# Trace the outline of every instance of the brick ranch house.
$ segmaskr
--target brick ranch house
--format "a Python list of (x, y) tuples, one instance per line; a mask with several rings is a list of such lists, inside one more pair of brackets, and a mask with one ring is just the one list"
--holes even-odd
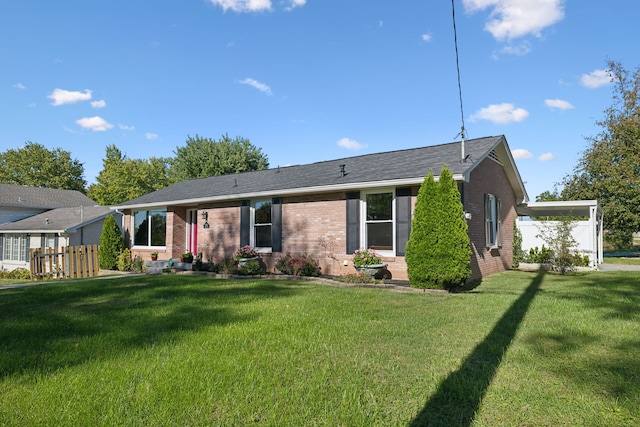
[(124, 213), (123, 228), (132, 254), (149, 260), (151, 252), (159, 252), (159, 259), (177, 258), (186, 251), (202, 255), (203, 261), (219, 262), (225, 257), (231, 257), (240, 246), (249, 245), (256, 247), (269, 272), (275, 272), (275, 262), (284, 254), (310, 254), (320, 263), (322, 274), (339, 275), (356, 272), (349, 260), (356, 249), (371, 247), (381, 254), (393, 279), (406, 280), (405, 246), (409, 237), (413, 210), (418, 190), (429, 170), (437, 177), (445, 163), (458, 183), (468, 224), (473, 256), (471, 260), (472, 280), (511, 268), (513, 233), (517, 205), (528, 201), (528, 196), (504, 136), (494, 136), (453, 143), (364, 155), (328, 161), (184, 181), (113, 207)]

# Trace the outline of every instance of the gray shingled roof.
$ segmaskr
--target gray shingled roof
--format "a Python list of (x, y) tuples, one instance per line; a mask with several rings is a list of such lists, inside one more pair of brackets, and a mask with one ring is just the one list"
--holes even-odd
[[(218, 176), (184, 181), (118, 205), (117, 208), (171, 204), (178, 204), (183, 201), (231, 198), (237, 195), (246, 195), (269, 194), (276, 197), (279, 192), (289, 192), (299, 189), (301, 193), (313, 188), (321, 188), (342, 187), (364, 183), (381, 183), (413, 179), (420, 180), (432, 170), (435, 176), (439, 174), (444, 163), (454, 175), (467, 175), (476, 163), (483, 159), (500, 143), (507, 144), (503, 135), (469, 140), (465, 144), (465, 154), (469, 156), (469, 161), (461, 163), (461, 146), (460, 142), (371, 154), (296, 166), (280, 167), (265, 170)], [(345, 175), (341, 174), (341, 165), (344, 165)]]
[(0, 206), (11, 207), (18, 207), (40, 209), (49, 209), (61, 207), (89, 206), (98, 204), (77, 190), (69, 190), (53, 189), (25, 186), (5, 184), (0, 184)]
[(74, 232), (81, 227), (102, 219), (113, 212), (109, 207), (103, 206), (77, 206), (73, 207), (57, 208), (17, 221), (0, 225), (0, 233), (5, 232), (19, 232), (23, 233), (28, 232)]

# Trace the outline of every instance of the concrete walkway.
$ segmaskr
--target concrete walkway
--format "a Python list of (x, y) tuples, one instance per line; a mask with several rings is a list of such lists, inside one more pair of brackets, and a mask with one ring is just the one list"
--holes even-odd
[(634, 265), (612, 264), (604, 263), (599, 265), (599, 270), (602, 271), (640, 271), (640, 265)]

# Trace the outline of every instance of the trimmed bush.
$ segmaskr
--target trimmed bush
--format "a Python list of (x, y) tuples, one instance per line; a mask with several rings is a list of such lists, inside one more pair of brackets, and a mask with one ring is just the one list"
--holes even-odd
[(124, 238), (112, 214), (105, 218), (100, 238), (99, 259), (99, 265), (100, 269), (109, 270), (114, 270), (118, 263), (119, 256), (124, 248)]
[(303, 254), (305, 255), (292, 255), (288, 253), (276, 262), (276, 268), (283, 274), (301, 276), (309, 276), (316, 277), (320, 275), (320, 270), (319, 263), (313, 259), (311, 255)]
[(131, 256), (131, 251), (127, 248), (121, 251), (118, 257), (117, 262), (117, 269), (120, 271), (131, 271), (133, 268), (133, 262)]
[(410, 237), (406, 247), (406, 260), (409, 279), (412, 287), (418, 288), (443, 289), (462, 285), (471, 273), (470, 267), (471, 251), (467, 225), (464, 216), (464, 211), (457, 185), (450, 172), (444, 164), (437, 183), (431, 170), (427, 176), (418, 193)]

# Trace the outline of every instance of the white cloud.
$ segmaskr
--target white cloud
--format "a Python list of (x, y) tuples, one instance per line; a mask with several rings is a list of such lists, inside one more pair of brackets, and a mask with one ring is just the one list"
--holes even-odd
[(92, 97), (92, 91), (87, 89), (83, 92), (77, 91), (69, 91), (57, 88), (47, 97), (53, 100), (52, 105), (57, 106), (67, 104), (72, 104), (77, 102), (90, 100)]
[(222, 7), (225, 12), (230, 9), (236, 12), (254, 12), (266, 10), (271, 10), (272, 6), (271, 0), (209, 0), (212, 4), (218, 6)]
[(285, 6), (285, 10), (288, 11), (290, 11), (297, 7), (301, 7), (305, 5), (307, 0), (289, 0), (289, 5), (287, 6)]
[(131, 131), (135, 130), (135, 128), (134, 126), (130, 126), (122, 124), (120, 124), (118, 125), (119, 129), (127, 131)]
[(583, 74), (581, 77), (581, 84), (586, 87), (591, 88), (598, 88), (612, 83), (612, 78), (608, 70), (595, 70), (588, 74)]
[(532, 153), (525, 149), (519, 148), (521, 149), (516, 149), (512, 150), (512, 154), (515, 160), (516, 159), (528, 159), (532, 157)]
[(95, 131), (105, 131), (112, 128), (114, 126), (109, 123), (104, 119), (98, 116), (83, 118), (76, 121), (77, 124), (83, 128), (88, 129)]
[(546, 99), (544, 102), (546, 106), (553, 109), (557, 109), (564, 110), (573, 109), (574, 107), (571, 103), (565, 100), (557, 99)]
[(497, 124), (508, 124), (514, 122), (520, 122), (524, 120), (529, 116), (529, 112), (521, 108), (516, 108), (512, 103), (503, 103), (501, 104), (493, 104), (479, 110), (470, 117), (471, 121), (483, 120), (487, 120)]
[(158, 138), (158, 134), (148, 132), (146, 133), (145, 134), (145, 138), (148, 140), (156, 140)]
[(554, 156), (552, 153), (548, 152), (541, 155), (538, 159), (541, 161), (549, 161), (554, 160)]
[(367, 145), (345, 137), (345, 138), (340, 139), (337, 143), (338, 146), (344, 148), (351, 150), (359, 150), (367, 147)]
[(103, 100), (99, 100), (95, 101), (93, 101), (89, 104), (94, 108), (103, 108), (106, 106), (106, 102)]
[(527, 55), (531, 50), (531, 44), (529, 42), (525, 42), (515, 45), (508, 45), (499, 50), (501, 54), (509, 55), (522, 56)]
[(17, 83), (13, 85), (13, 87), (19, 89), (24, 90), (27, 88), (21, 83)]
[(564, 19), (563, 0), (462, 0), (467, 12), (473, 13), (490, 8), (491, 10), (485, 29), (489, 32), (498, 40), (509, 40), (529, 35), (540, 36), (542, 30)]
[(272, 95), (272, 92), (270, 87), (263, 83), (251, 78), (246, 78), (240, 81), (239, 82), (239, 83), (251, 86), (268, 95)]
[(426, 34), (422, 34), (421, 38), (423, 42), (428, 42), (432, 41), (432, 35), (429, 33), (424, 33)]

